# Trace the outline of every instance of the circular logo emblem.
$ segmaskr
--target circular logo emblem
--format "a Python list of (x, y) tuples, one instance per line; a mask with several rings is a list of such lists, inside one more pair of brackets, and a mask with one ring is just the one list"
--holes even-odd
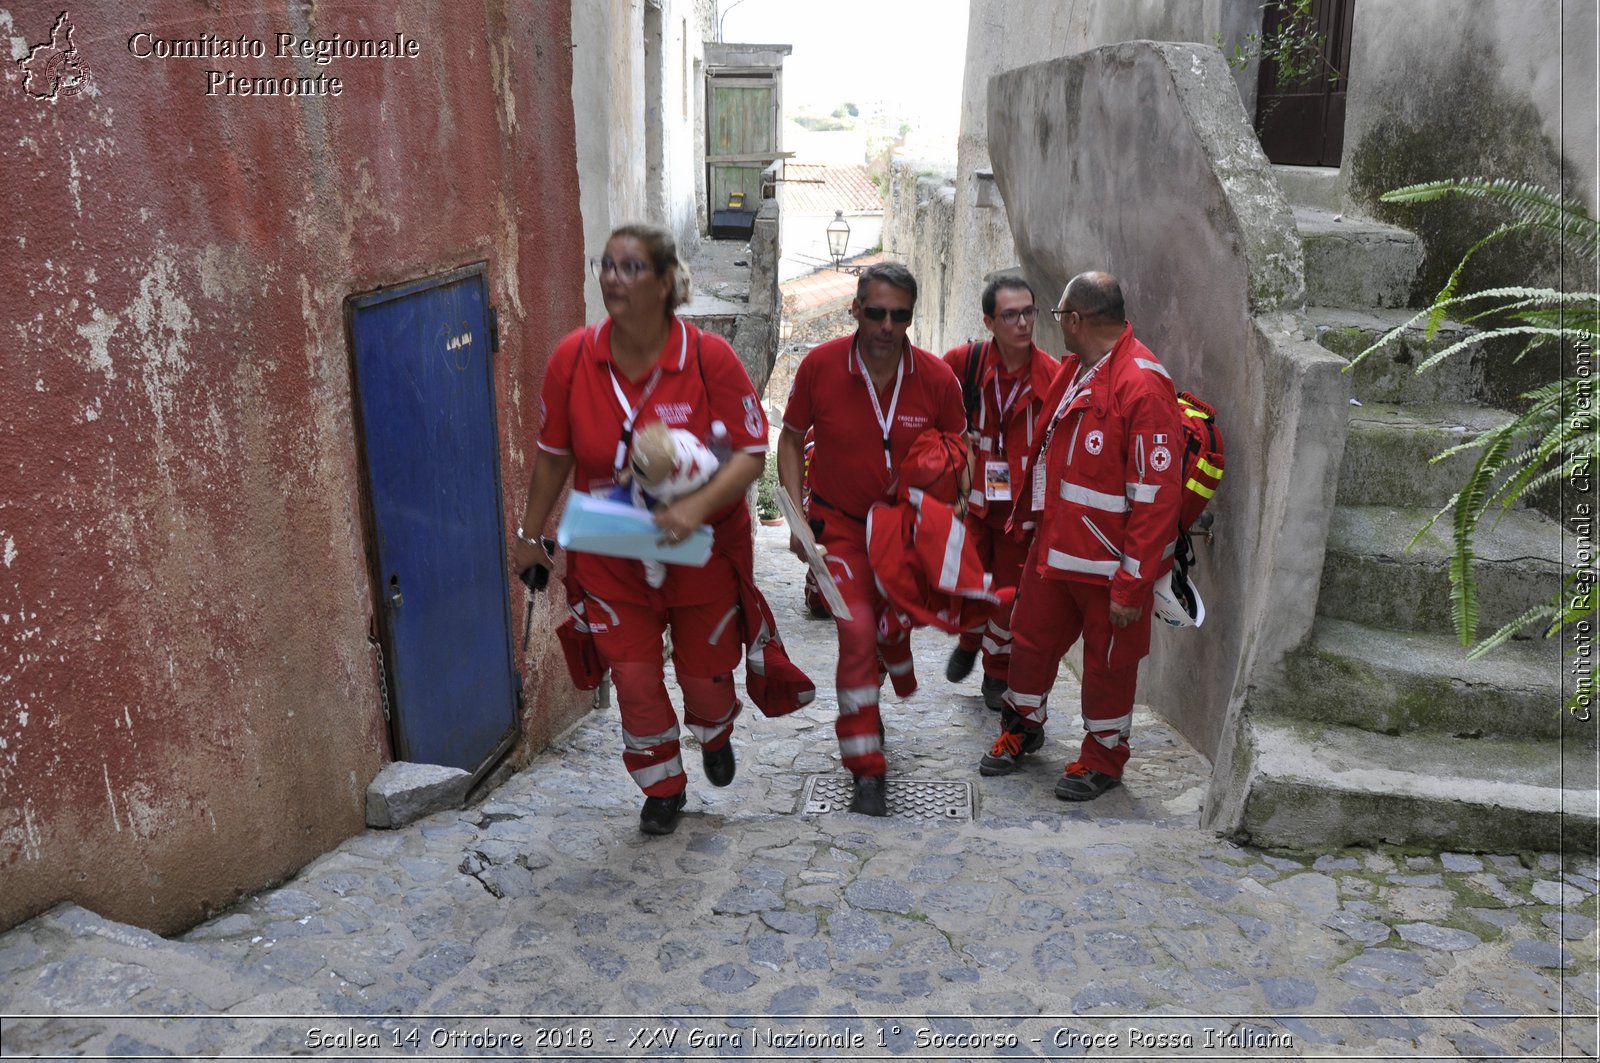
[(1150, 453), (1150, 463), (1153, 469), (1158, 472), (1165, 471), (1171, 463), (1171, 454), (1166, 446), (1157, 446)]
[(1092, 455), (1097, 455), (1101, 453), (1104, 443), (1104, 439), (1103, 432), (1097, 429), (1090, 432), (1085, 439), (1085, 447), (1088, 453)]

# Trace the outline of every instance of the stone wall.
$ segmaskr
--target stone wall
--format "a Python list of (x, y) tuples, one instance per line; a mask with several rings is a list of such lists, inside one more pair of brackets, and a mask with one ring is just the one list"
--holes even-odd
[[(1381, 204), (1377, 197), (1392, 189), (1425, 181), (1474, 176), (1519, 180), (1578, 198), (1593, 213), (1597, 207), (1595, 3), (1523, 3), (1510, 0), (1362, 0), (1356, 5), (1341, 182), (1346, 210), (1414, 230), (1422, 239), (1428, 253), (1412, 299), (1423, 303), (1441, 289), (1461, 257), (1472, 244), (1510, 216), (1502, 207), (1456, 199), (1418, 206)], [(1505, 240), (1476, 261), (1466, 278), (1468, 290), (1535, 283), (1561, 285), (1564, 265), (1551, 240)], [(1491, 359), (1488, 382), (1492, 398), (1507, 402), (1554, 371), (1551, 359), (1514, 362), (1509, 357)]]
[[(970, 9), (961, 120), (953, 185), (943, 206), (921, 193), (915, 201), (930, 203), (928, 216), (886, 221), (885, 249), (903, 255), (916, 276), (933, 278), (944, 295), (937, 314), (918, 312), (919, 342), (940, 350), (984, 333), (979, 298), (985, 275), (1017, 263), (1006, 205), (998, 200), (988, 207), (979, 205), (979, 172), (991, 169), (987, 132), (990, 77), (1004, 71), (1119, 41), (1141, 39), (1210, 42), (1220, 33), (1228, 49), (1260, 25), (1259, 0), (1187, 0), (1183, 3), (1147, 0), (1106, 3), (1096, 0), (973, 0)], [(1239, 92), (1254, 101), (1255, 67), (1230, 74)], [(905, 206), (899, 199), (888, 206), (891, 215)], [(911, 164), (921, 172), (931, 167), (925, 162)], [(1059, 292), (1039, 295), (1047, 300)]]
[(990, 82), (988, 128), (997, 181), (1009, 207), (1020, 265), (1036, 291), (1058, 293), (1077, 272), (1098, 267), (1119, 276), (1136, 333), (1160, 357), (1178, 384), (1216, 403), (1227, 444), (1227, 474), (1215, 504), (1216, 542), (1201, 548), (1197, 582), (1209, 607), (1206, 625), (1197, 631), (1158, 629), (1141, 677), (1140, 698), (1172, 721), (1200, 751), (1215, 756), (1257, 670), (1271, 667), (1310, 631), (1335, 476), (1343, 446), (1350, 384), (1338, 371), (1344, 362), (1311, 343), (1294, 311), (1304, 300), (1303, 259), (1288, 207), (1246, 120), (1231, 72), (1213, 47), (1134, 41), (1001, 74)]
[[(942, 354), (948, 346), (940, 339), (954, 280), (949, 251), (958, 225), (952, 169), (932, 161), (896, 156), (889, 169), (889, 201), (886, 211), (885, 250), (909, 266), (920, 284), (915, 317), (908, 336), (915, 344)], [(967, 293), (969, 301), (977, 303), (978, 292)]]

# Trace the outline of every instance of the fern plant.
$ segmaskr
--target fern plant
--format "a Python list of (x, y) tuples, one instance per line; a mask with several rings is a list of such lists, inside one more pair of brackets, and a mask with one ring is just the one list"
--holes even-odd
[[(1460, 291), (1467, 265), (1480, 251), (1513, 236), (1550, 239), (1593, 278), (1600, 263), (1600, 225), (1581, 204), (1523, 182), (1463, 178), (1407, 186), (1382, 195), (1386, 203), (1428, 203), (1450, 196), (1495, 202), (1507, 210), (1509, 218), (1469, 248), (1431, 304), (1358, 354), (1347, 370), (1397, 340), (1409, 328), (1423, 321), (1430, 341), (1447, 316), (1477, 326), (1477, 331), (1424, 359), (1414, 371), (1421, 375), (1443, 360), (1488, 344), (1507, 342), (1520, 346), (1516, 359), (1553, 346), (1569, 368), (1557, 378), (1520, 396), (1527, 405), (1512, 421), (1433, 457), (1434, 463), (1464, 452), (1480, 452), (1464, 486), (1416, 534), (1412, 546), (1447, 513), (1452, 518), (1451, 599), (1457, 638), (1475, 660), (1535, 624), (1543, 637), (1563, 637), (1574, 683), (1564, 708), (1587, 719), (1595, 694), (1596, 567), (1593, 545), (1597, 516), (1594, 502), (1597, 438), (1594, 351), (1600, 332), (1600, 292), (1531, 287), (1501, 287), (1473, 292)], [(1526, 496), (1559, 481), (1578, 494), (1578, 501), (1562, 510), (1568, 526), (1590, 544), (1566, 576), (1556, 598), (1529, 610), (1480, 641), (1473, 543), (1479, 525), (1495, 511), (1503, 515)]]

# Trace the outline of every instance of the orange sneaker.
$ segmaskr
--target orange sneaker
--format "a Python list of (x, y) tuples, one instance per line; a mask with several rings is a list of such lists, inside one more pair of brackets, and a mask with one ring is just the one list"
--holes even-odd
[(1070, 801), (1089, 801), (1120, 785), (1120, 778), (1085, 767), (1080, 762), (1074, 761), (1066, 766), (1063, 776), (1056, 784), (1055, 793), (1058, 798)]
[(979, 773), (985, 776), (997, 776), (1009, 774), (1016, 770), (1022, 757), (1041, 748), (1044, 740), (1043, 729), (1028, 729), (1015, 722), (1007, 721), (990, 752), (980, 760)]

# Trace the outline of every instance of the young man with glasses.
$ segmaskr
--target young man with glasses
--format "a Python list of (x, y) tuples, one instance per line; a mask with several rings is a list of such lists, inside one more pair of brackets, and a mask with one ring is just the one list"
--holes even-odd
[(1012, 601), (1032, 535), (1031, 521), (1014, 536), (1005, 531), (1015, 501), (1028, 478), (1030, 457), (1043, 430), (1042, 404), (1060, 364), (1032, 342), (1037, 311), (1033, 290), (1019, 275), (1002, 275), (989, 282), (981, 294), (984, 324), (992, 336), (986, 341), (961, 344), (943, 357), (961, 382), (969, 437), (973, 449), (974, 472), (965, 525), (968, 541), (973, 544), (996, 593), (1009, 591), (986, 623), (963, 633), (946, 666), (946, 678), (954, 684), (967, 679), (981, 647), (983, 658), (982, 696), (988, 709), (1001, 711), (1011, 650), (1010, 618)]
[(1081, 707), (1085, 735), (1078, 758), (1067, 765), (1054, 790), (1059, 799), (1089, 801), (1119, 784), (1127, 760), (1138, 664), (1148, 652), (1154, 584), (1170, 567), (1180, 501), (1182, 456), (1181, 416), (1170, 376), (1125, 322), (1121, 285), (1109, 274), (1091, 271), (1072, 278), (1052, 313), (1060, 325), (1068, 353), (1043, 405), (1047, 417), (1039, 451), (1012, 520), (1038, 520), (1012, 618), (1013, 641), (1000, 737), (980, 763), (981, 775), (1004, 775), (1017, 769), (1021, 757), (1042, 747), (1047, 699), (1062, 657), (1081, 635), (1084, 641)]
[[(799, 365), (785, 412), (778, 447), (779, 482), (798, 507), (801, 501), (805, 435), (814, 428), (809, 519), (822, 530), (817, 538), (852, 619), (836, 619), (839, 647), (836, 677), (839, 714), (836, 727), (843, 763), (856, 779), (851, 811), (874, 816), (887, 815), (879, 694), (877, 618), (885, 602), (877, 590), (867, 551), (866, 524), (868, 511), (876, 502), (889, 500), (896, 475), (915, 438), (930, 427), (959, 434), (965, 427), (959, 383), (942, 360), (910, 343), (907, 336), (917, 296), (917, 281), (903, 265), (881, 262), (862, 271), (851, 309), (857, 331), (813, 348)], [(902, 661), (888, 663), (892, 674), (910, 676), (909, 655)], [(803, 557), (798, 540), (790, 548)]]

